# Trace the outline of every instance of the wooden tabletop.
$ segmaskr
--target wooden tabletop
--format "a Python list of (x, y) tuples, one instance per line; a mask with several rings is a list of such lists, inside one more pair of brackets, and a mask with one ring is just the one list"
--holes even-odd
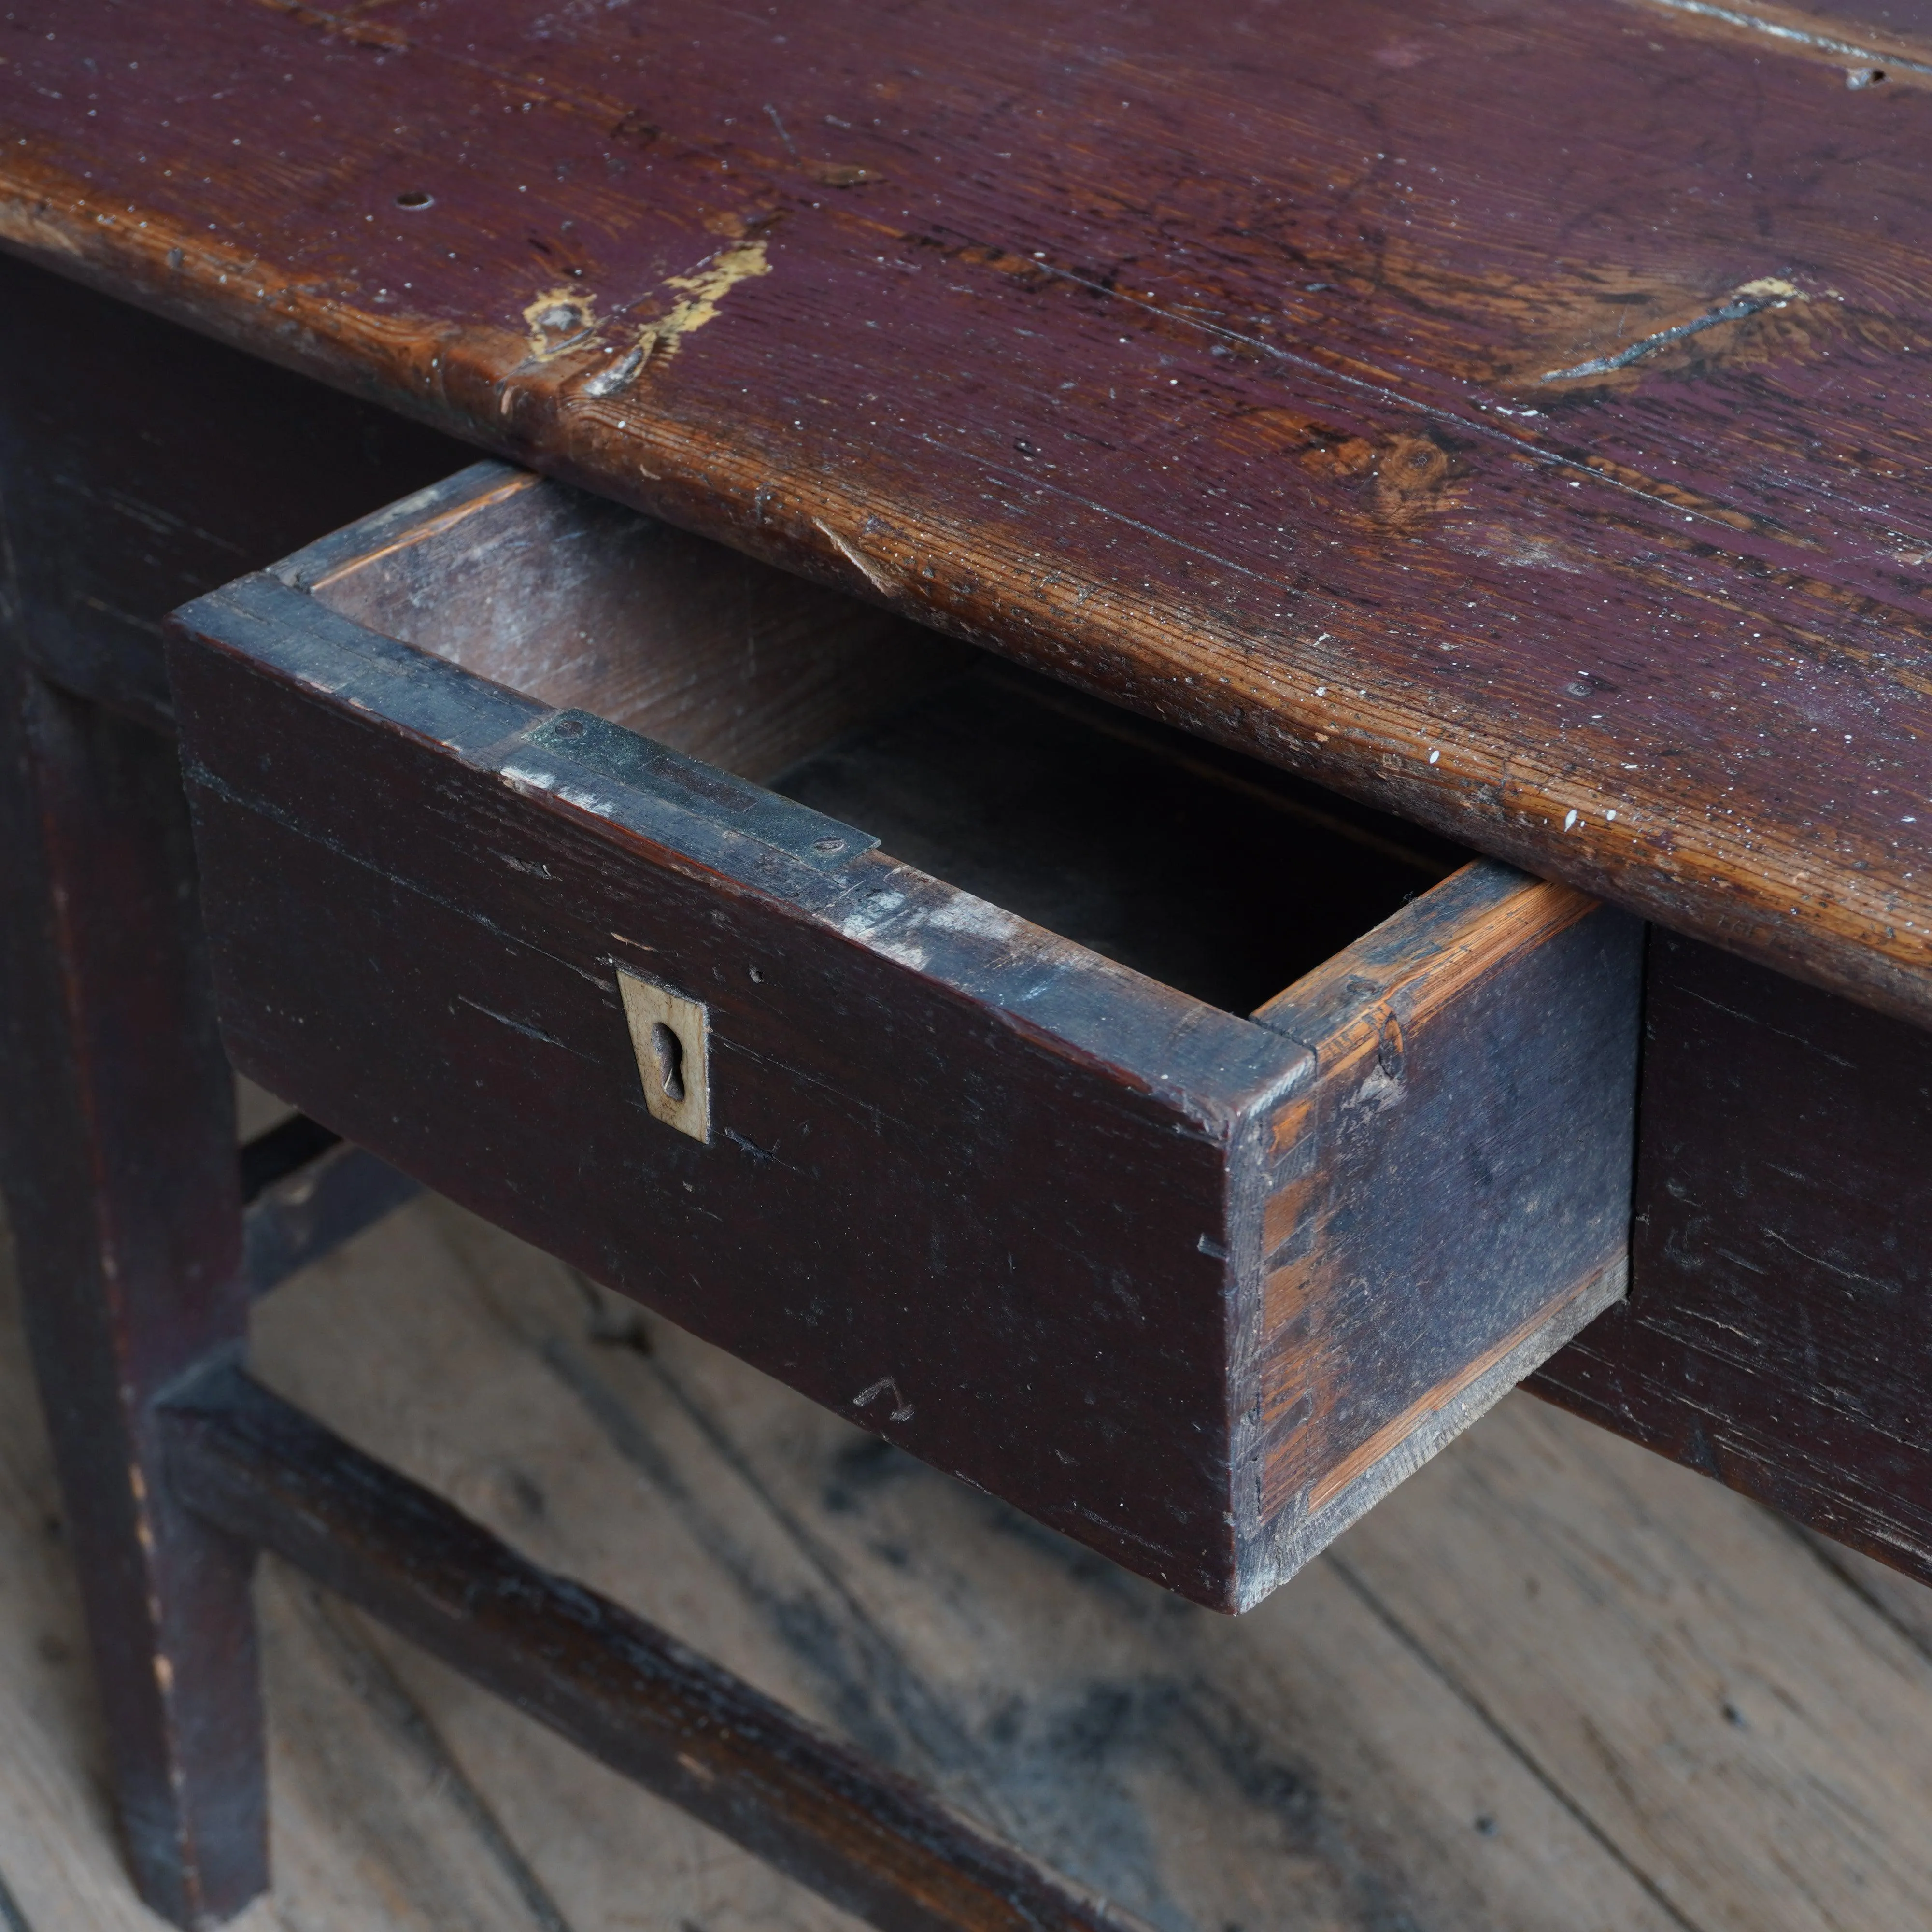
[(1378, 802), (1742, 952), (1932, 1024), (1932, 804), (1924, 698), (1932, 689), (1932, 3), (1876, 0), (1861, 10), (1702, 0), (785, 0), (769, 5), (578, 0), (228, 0), (186, 9), (101, 0), (18, 0), (0, 10), (0, 243), (130, 299)]

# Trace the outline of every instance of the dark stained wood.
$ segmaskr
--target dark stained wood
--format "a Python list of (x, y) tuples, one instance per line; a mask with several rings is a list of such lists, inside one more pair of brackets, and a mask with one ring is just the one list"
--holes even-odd
[(176, 753), (155, 728), (170, 722), (159, 623), (180, 597), (446, 467), (458, 453), (438, 436), (16, 262), (0, 262), (0, 846), (7, 855), (0, 935), (0, 1167), (24, 1287), (36, 1369), (56, 1444), (113, 1752), (111, 1780), (136, 1884), (154, 1909), (184, 1926), (234, 1912), (266, 1882), (260, 1737), (245, 1552), (175, 1508), (157, 1475), (149, 1400), (207, 1350), (240, 1345), (248, 1305), (229, 1070), (215, 1033)]
[[(944, 1), (727, 15), (639, 30), (622, 9), (592, 20), (416, 0), (380, 16), (234, 4), (188, 23), (95, 2), (0, 27), (0, 232), (8, 246), (284, 363), (1905, 1016), (1932, 1018), (1920, 808), (1929, 534), (1924, 469), (1924, 130), (1932, 51), (1916, 11), (1463, 0), (1441, 12), (980, 8)], [(1123, 1559), (1228, 1607), (1251, 1602), (1615, 1291), (1627, 1160), (1630, 927), (1486, 866), (1460, 874), (1268, 1005), (1259, 1027), (1051, 948), (1016, 958), (958, 896), (921, 880), (906, 917), (854, 934), (825, 883), (909, 882), (842, 831), (406, 655), (365, 651), (351, 688), (201, 666), (227, 764), (196, 774), (235, 907), (260, 870), (307, 867), (238, 931), (256, 1065), (423, 1145), (421, 1171), (530, 1190), (518, 1223), (681, 1307), (716, 1262), (717, 1201), (766, 1276), (723, 1322), (732, 1345), (963, 1467), (956, 1443), (1021, 1425), (995, 1483)], [(333, 496), (300, 474), (298, 417), (382, 437), (400, 470), (436, 446), (16, 268), (0, 280), (10, 400), (3, 460), (52, 480), (10, 569), (20, 874), (8, 1023), (41, 1033), (9, 1077), (53, 1078), (55, 1130), (14, 1131), (10, 1195), (53, 1394), (142, 1882), (184, 1920), (219, 1916), (258, 1882), (260, 1800), (241, 1553), (196, 1533), (152, 1481), (149, 1394), (201, 1350), (232, 1342), (247, 1273), (263, 1276), (374, 1212), (406, 1182), (372, 1156), (266, 1184), (244, 1257), (230, 1178), (202, 1187), (217, 1058), (193, 958), (192, 899), (165, 760), (46, 682), (162, 724), (151, 626), (160, 602), (262, 560)], [(1569, 1399), (1894, 1560), (1924, 1564), (1912, 1280), (1873, 1234), (1886, 1155), (1916, 1144), (1919, 1036), (1767, 981), (1733, 1045), (1770, 1028), (1858, 1072), (1822, 1095), (1760, 1055), (1743, 1082), (1652, 1070), (1670, 1152), (1655, 1282), (1557, 1377)], [(802, 1186), (772, 1137), (716, 1136), (640, 1176), (661, 1198), (556, 1238), (612, 1171), (582, 1154), (552, 1049), (618, 1067), (610, 969), (812, 956), (754, 1036), (812, 1102), (865, 1036), (860, 1106), (821, 1139)], [(877, 613), (708, 754), (751, 769), (945, 674)], [(812, 1286), (770, 1272), (780, 1228), (848, 1286), (835, 1240), (863, 1244), (858, 1317), (824, 1359)], [(921, 1155), (968, 1116), (943, 1223), (854, 1152), (907, 1133)], [(724, 716), (734, 693), (708, 644), (636, 705)], [(613, 851), (652, 844), (675, 875), (645, 907), (674, 929), (640, 941)], [(989, 1165), (1026, 1239), (966, 1225)], [(123, 478), (85, 466), (136, 422), (161, 424)], [(1868, 1165), (1849, 1180), (1793, 1138), (1818, 1120)], [(875, 956), (856, 992), (814, 949), (825, 928)], [(1130, 1385), (1121, 1412), (1068, 1424), (1076, 1386)], [(394, 758), (368, 795), (346, 722)], [(1048, 1197), (1076, 1153), (1111, 1190)], [(940, 1334), (937, 1402), (902, 1388)], [(244, 588), (234, 621), (272, 618), (275, 587)], [(1663, 1010), (1696, 1046), (1724, 1045), (1701, 1014)]]
[[(1004, 1493), (1046, 1500), (1070, 1486), (1055, 1447), (1124, 1495), (1198, 1488), (1186, 1521), (1120, 1552), (1197, 1594), (1225, 1587), (1228, 1536), (1201, 1498), (1225, 1492), (1223, 1110), (1290, 1080), (1306, 1056), (1280, 1037), (1121, 974), (1103, 990), (1066, 968), (1077, 950), (1006, 920), (988, 932), (934, 925), (962, 896), (888, 860), (821, 868), (735, 834), (706, 797), (629, 799), (608, 772), (513, 736), (559, 715), (400, 646), (378, 657), (344, 622), (289, 591), (253, 610), (197, 610), (198, 644), (176, 647), (174, 689), (189, 733), (230, 1051), (242, 1070), (402, 1168), (938, 1462)], [(650, 1120), (614, 980), (621, 961), (711, 1004), (713, 1144), (706, 1148)], [(1068, 1176), (1046, 1216), (1028, 1209), (989, 1251), (986, 1205), (1042, 1174)], [(1123, 1295), (1096, 1307), (1084, 1254), (1141, 1252)], [(560, 792), (632, 812), (636, 826), (566, 803)], [(912, 976), (880, 944), (927, 956), (928, 979)], [(236, 645), (292, 652), (298, 669), (250, 658)], [(529, 770), (513, 789), (490, 756)], [(1168, 1284), (1157, 1316), (1144, 1274)], [(844, 907), (854, 938), (829, 922)]]
[(1910, 1573), (1932, 1581), (1932, 1444), (1925, 1427), (1932, 1345), (1932, 1039), (1918, 1030), (1682, 938), (1655, 934), (1648, 970), (1638, 1216), (1630, 1298), (1552, 1362), (1529, 1385), (1545, 1395)]
[(0, 257), (0, 498), (10, 500), (21, 552), (14, 590), (29, 658), (50, 680), (165, 729), (170, 720), (160, 621), (174, 605), (447, 472), (464, 459), (460, 447), (382, 409), (338, 394), (19, 262)]
[(1277, 1168), (1265, 1215), (1268, 1272), (1250, 1343), (1261, 1370), (1246, 1446), (1258, 1474), (1246, 1600), (1256, 1602), (1624, 1292), (1635, 1117), (1642, 926), (1562, 885), (1522, 884), (1494, 866), (1466, 868), (1274, 998), (1256, 1016), (1310, 1047), (1320, 1076), (1280, 1107), (1274, 1125)]
[[(568, 544), (587, 608), (607, 512), (560, 523), (568, 494), (487, 466), (178, 614), (172, 658), (229, 1046), (241, 1069), (362, 1146), (883, 1434), (1172, 1588), (1225, 1609), (1251, 1603), (1620, 1290), (1628, 1222), (1638, 964), (1634, 922), (1486, 862), (1420, 893), (1443, 855), (1336, 800), (1318, 810), (1261, 766), (1192, 757), (1175, 778), (1145, 728), (1097, 730), (1011, 679), (946, 686), (788, 778), (826, 807), (867, 806), (855, 826), (577, 711), (565, 712), (353, 623), (329, 602), (408, 549), (417, 622), (440, 554), (460, 602), (484, 602), (493, 556), (522, 576), (520, 531)], [(619, 978), (628, 973), (709, 1010), (687, 1061), (704, 1071), (707, 1126), (670, 1131), (640, 1076)], [(1202, 916), (1231, 930), (1250, 898), (1261, 950), (1296, 986), (1251, 1021), (1131, 968), (1195, 972), (1166, 928)], [(875, 848), (868, 810), (890, 777), (900, 830), (922, 766), (937, 785), (922, 854), (975, 886), (977, 897)], [(1242, 854), (1232, 874), (1149, 837), (1142, 796), (1190, 802), (1184, 835)], [(816, 646), (809, 626), (761, 628), (757, 651), (782, 706)], [(1005, 883), (1034, 912), (1074, 907), (1126, 967), (1006, 910)], [(1103, 796), (1072, 820), (1041, 784), (1081, 773)], [(688, 538), (664, 538), (674, 584), (697, 585)], [(558, 649), (574, 652), (584, 631), (567, 606), (552, 612)], [(667, 707), (680, 734), (711, 728), (681, 698)], [(611, 556), (627, 579), (648, 551), (626, 535)], [(649, 604), (677, 650), (676, 598)]]
[(216, 1371), (171, 1398), (163, 1414), (171, 1480), (186, 1502), (230, 1534), (271, 1550), (622, 1774), (653, 1790), (884, 1932), (1134, 1932), (1140, 1921), (1044, 1869), (899, 1775), (874, 1764), (617, 1604), (527, 1561), (439, 1497), (372, 1460), (232, 1368)]
[(1467, 842), (1897, 1012), (1932, 1018), (1922, 704), (1932, 672), (1932, 529), (1923, 502), (1932, 34), (1918, 9), (1858, 15), (1670, 0), (1372, 0), (1342, 8), (928, 1), (647, 11), (428, 0), (367, 10), (233, 3), (181, 16), (97, 0), (31, 0), (10, 13), (0, 87), (0, 239), (40, 262), (625, 500), (1429, 822)]
[[(135, 1883), (152, 1908), (182, 1928), (212, 1923), (236, 1911), (266, 1884), (261, 1730), (246, 1550), (180, 1510), (162, 1480), (150, 1401), (206, 1352), (239, 1346), (246, 1315), (229, 1072), (217, 1036), (195, 908), (188, 821), (172, 746), (147, 730), (51, 689), (27, 668), (11, 622), (0, 629), (0, 848), (7, 853), (6, 898), (0, 910), (0, 1168), (17, 1258), (30, 1344), (60, 1473), (112, 1754), (114, 1795)], [(9, 518), (15, 559), (31, 530)]]

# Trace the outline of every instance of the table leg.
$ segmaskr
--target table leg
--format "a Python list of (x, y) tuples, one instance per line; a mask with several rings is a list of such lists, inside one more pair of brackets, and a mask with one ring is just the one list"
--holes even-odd
[(218, 1040), (202, 958), (188, 827), (173, 746), (164, 736), (50, 687), (22, 662), (19, 598), (0, 605), (0, 1175), (10, 1218), (32, 1354), (55, 1450), (112, 1750), (114, 1790), (130, 1861), (146, 1901), (178, 1926), (209, 1925), (236, 1912), (267, 1884), (262, 1742), (248, 1551), (172, 1504), (159, 1465), (154, 1397), (193, 1366), (242, 1344), (246, 1316), (230, 1076)]

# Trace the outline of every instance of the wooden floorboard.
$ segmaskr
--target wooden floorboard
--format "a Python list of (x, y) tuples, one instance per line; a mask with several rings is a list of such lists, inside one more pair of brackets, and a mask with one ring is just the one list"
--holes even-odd
[[(662, 1323), (634, 1318), (531, 1250), (435, 1200), (414, 1205), (262, 1304), (256, 1357), (263, 1378), (455, 1500), (540, 1560), (584, 1576), (1174, 1932), (1924, 1932), (1932, 1906), (1932, 1594), (1800, 1534), (1739, 1498), (1526, 1397), (1513, 1397), (1257, 1612), (1233, 1622), (1180, 1604), (898, 1454)], [(641, 1932), (831, 1932), (851, 1922), (272, 1566), (260, 1584), (272, 1713), (278, 1897), (245, 1921), (248, 1932), (637, 1928)], [(0, 1874), (20, 1921), (39, 1932), (152, 1926), (126, 1894), (101, 1798), (101, 1753), (52, 1490), (7, 1287), (0, 1316)]]

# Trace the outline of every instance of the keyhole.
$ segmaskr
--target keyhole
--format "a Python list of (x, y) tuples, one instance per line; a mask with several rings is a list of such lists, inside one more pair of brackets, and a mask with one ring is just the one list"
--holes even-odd
[(681, 1102), (686, 1098), (683, 1075), (683, 1046), (678, 1035), (670, 1027), (660, 1022), (653, 1024), (650, 1037), (661, 1088), (665, 1096), (674, 1102)]

